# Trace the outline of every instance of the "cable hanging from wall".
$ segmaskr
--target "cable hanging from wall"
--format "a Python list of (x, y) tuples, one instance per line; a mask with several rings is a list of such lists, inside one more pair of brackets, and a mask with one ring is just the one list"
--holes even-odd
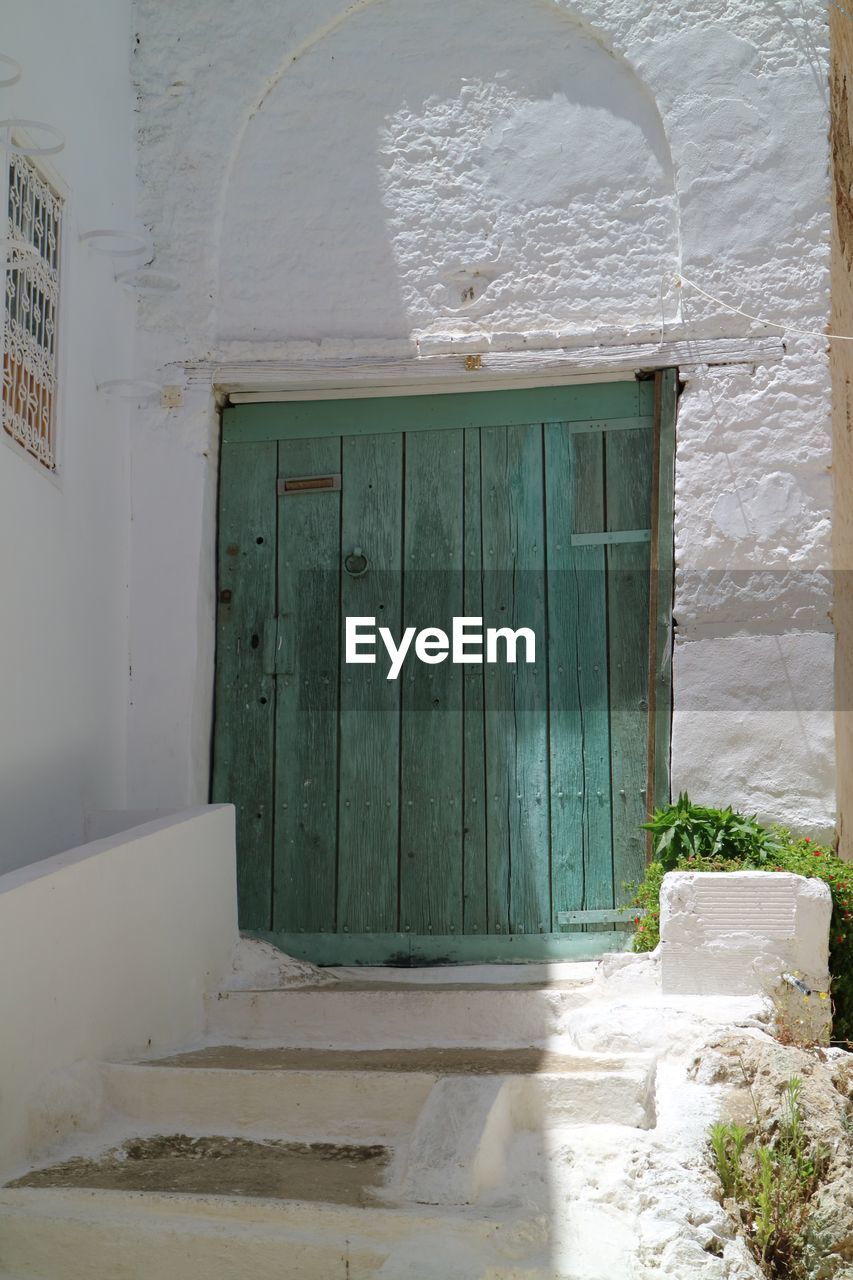
[(853, 341), (853, 335), (844, 335), (825, 332), (800, 329), (788, 324), (771, 320), (752, 314), (713, 295), (681, 273), (675, 280), (676, 288), (681, 288), (686, 285), (714, 304), (723, 308), (733, 314), (738, 315), (762, 326), (778, 330), (783, 333), (826, 341)]

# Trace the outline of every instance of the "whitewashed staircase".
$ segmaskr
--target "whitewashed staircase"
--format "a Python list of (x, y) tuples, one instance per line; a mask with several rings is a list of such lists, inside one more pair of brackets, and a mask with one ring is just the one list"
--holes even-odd
[[(57, 1173), (42, 1174), (40, 1184), (0, 1188), (0, 1280), (404, 1280), (517, 1280), (573, 1273), (554, 1263), (549, 1250), (549, 1190), (542, 1150), (578, 1125), (641, 1130), (654, 1126), (654, 1069), (649, 1057), (582, 1054), (566, 1049), (573, 1012), (584, 1005), (589, 970), (565, 981), (517, 985), (369, 981), (289, 990), (223, 992), (208, 1003), (208, 1043), (169, 1059), (93, 1066), (93, 1080), (101, 1101), (102, 1126), (51, 1157), (54, 1163), (77, 1156), (91, 1160), (81, 1185), (49, 1185)], [(291, 1158), (287, 1176), (267, 1194), (235, 1194), (232, 1162), (206, 1158), (204, 1191), (150, 1180), (141, 1191), (120, 1183), (98, 1189), (91, 1171), (104, 1151), (157, 1135), (229, 1139), (238, 1151), (279, 1144), (314, 1144), (314, 1154), (282, 1146)], [(340, 1194), (326, 1196), (316, 1174), (316, 1143), (360, 1150), (339, 1156), (353, 1173)]]

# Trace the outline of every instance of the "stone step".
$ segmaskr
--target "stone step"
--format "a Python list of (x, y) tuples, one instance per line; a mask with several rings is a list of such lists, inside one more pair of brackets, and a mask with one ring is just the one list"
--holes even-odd
[(385, 1190), (392, 1151), (381, 1144), (346, 1144), (218, 1135), (192, 1136), (180, 1134), (137, 1135), (113, 1143), (104, 1150), (84, 1151), (37, 1167), (7, 1184), (8, 1189), (80, 1188), (95, 1191), (155, 1192), (196, 1196), (223, 1195), (252, 1199), (315, 1202), (366, 1207), (378, 1203)]
[(507, 1082), (514, 1128), (537, 1129), (568, 1124), (610, 1123), (645, 1128), (654, 1124), (654, 1070), (648, 1057), (561, 1053), (532, 1049), (511, 1050), (481, 1049), (327, 1050), (255, 1047), (243, 1044), (211, 1046), (197, 1051), (142, 1063), (105, 1065), (100, 1069), (104, 1103), (140, 1131), (163, 1132), (250, 1134), (318, 1141), (399, 1141), (409, 1135), (437, 1082), (446, 1077), (499, 1077)]
[(256, 1067), (238, 1051), (216, 1051), (214, 1066), (205, 1052), (182, 1063), (123, 1064), (101, 1067), (104, 1101), (112, 1110), (147, 1131), (202, 1133), (252, 1133), (308, 1139), (387, 1141), (401, 1138), (413, 1127), (435, 1080), (428, 1073), (302, 1069), (297, 1064)]
[(210, 1038), (228, 1042), (251, 1041), (290, 1047), (353, 1049), (385, 1048), (476, 1047), (502, 1048), (544, 1046), (555, 1037), (567, 1035), (572, 1013), (585, 1005), (590, 997), (590, 979), (579, 977), (548, 985), (507, 984), (477, 985), (399, 982), (341, 982), (333, 985), (292, 989), (223, 991), (207, 999), (207, 1019)]
[(347, 978), (325, 986), (264, 990), (229, 990), (208, 1001), (208, 1040), (204, 1047), (165, 1058), (94, 1066), (102, 1129), (0, 1193), (0, 1280), (89, 1280), (121, 1274), (123, 1280), (285, 1280), (551, 1280), (550, 1185), (544, 1171), (552, 1145), (569, 1150), (586, 1126), (617, 1141), (655, 1124), (655, 1067), (652, 1055), (582, 1053), (570, 1048), (572, 1021), (591, 997), (587, 973), (554, 981), (473, 983)]
[[(198, 1280), (289, 1279), (399, 1280), (421, 1274), (440, 1280), (540, 1280), (551, 1273), (518, 1260), (546, 1258), (549, 1191), (542, 1174), (541, 1135), (552, 1126), (563, 1144), (593, 1126), (610, 1135), (654, 1124), (654, 1066), (649, 1060), (523, 1050), (318, 1051), (219, 1045), (151, 1062), (105, 1066), (101, 1072), (113, 1139), (79, 1138), (84, 1145), (0, 1188), (0, 1280), (80, 1280), (113, 1275), (120, 1261), (122, 1280)], [(440, 1271), (421, 1273), (417, 1259), (435, 1259), (438, 1245), (444, 1252)], [(394, 1097), (393, 1120), (382, 1114), (382, 1098)], [(367, 1121), (352, 1114), (361, 1105)]]
[(415, 1275), (412, 1259), (436, 1259), (435, 1280), (534, 1280), (541, 1272), (519, 1265), (519, 1257), (530, 1250), (531, 1223), (501, 1212), (461, 1215), (435, 1208), (405, 1210), (310, 1203), (122, 1191), (20, 1188), (0, 1190), (0, 1280), (103, 1280), (120, 1275), (125, 1280), (306, 1280), (397, 1280)]

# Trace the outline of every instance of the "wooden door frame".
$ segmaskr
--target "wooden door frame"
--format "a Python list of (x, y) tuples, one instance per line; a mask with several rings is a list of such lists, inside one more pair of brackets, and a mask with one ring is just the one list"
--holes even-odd
[[(648, 690), (647, 798), (649, 811), (668, 799), (672, 701), (672, 638), (674, 461), (678, 376), (675, 368), (654, 371), (652, 511), (650, 564)], [(525, 961), (567, 958), (564, 943), (571, 939), (574, 959), (601, 954), (605, 937), (610, 951), (628, 943), (628, 933), (592, 934), (455, 936), (447, 962), (512, 962), (523, 948)], [(420, 388), (378, 386), (372, 390), (361, 383), (357, 389), (338, 388), (333, 392), (292, 391), (267, 399), (248, 395), (239, 397), (255, 415), (265, 402), (273, 410), (295, 400), (329, 401), (330, 414), (340, 410), (339, 400), (371, 398), (376, 406), (384, 399), (395, 400), (415, 398), (428, 402), (441, 402), (451, 387), (431, 388), (426, 396)], [(557, 391), (630, 381), (622, 370), (610, 378), (603, 374), (582, 381), (574, 378), (524, 387), (514, 380), (502, 386), (466, 386), (462, 394), (496, 391), (504, 398), (517, 391), (522, 397), (531, 391)], [(397, 956), (398, 963), (427, 963), (425, 947), (429, 940), (399, 934), (408, 954)], [(374, 948), (363, 945), (359, 964), (382, 964), (388, 957), (388, 938), (376, 936)], [(324, 937), (330, 954), (325, 963), (347, 962), (334, 959), (336, 934)], [(249, 436), (241, 432), (239, 438), (244, 442), (274, 439), (273, 432)], [(255, 929), (251, 935), (281, 943), (279, 935)], [(458, 418), (454, 423), (437, 420), (422, 429), (459, 426)], [(340, 938), (342, 958), (352, 940), (345, 935)], [(453, 386), (451, 398), (458, 402), (460, 388)], [(230, 434), (223, 423), (222, 442), (227, 442)], [(235, 425), (240, 416), (239, 404), (233, 407)], [(385, 430), (399, 430), (399, 420), (392, 426), (390, 419)], [(287, 950), (299, 956), (299, 947), (290, 944)], [(371, 432), (384, 430), (372, 419)], [(477, 425), (477, 415), (461, 425)], [(339, 418), (335, 434), (340, 434)]]
[[(655, 381), (649, 607), (649, 674), (648, 679), (649, 725), (647, 760), (647, 805), (649, 817), (655, 808), (665, 805), (670, 800), (670, 763), (672, 708), (673, 593), (674, 589), (674, 502), (675, 456), (678, 378), (676, 369), (658, 370), (653, 377)], [(647, 844), (647, 860), (651, 855), (651, 832)]]

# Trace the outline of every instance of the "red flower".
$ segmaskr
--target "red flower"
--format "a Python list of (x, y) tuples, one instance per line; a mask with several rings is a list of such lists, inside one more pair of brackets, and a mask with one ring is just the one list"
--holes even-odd
[(837, 944), (838, 943), (843, 943), (844, 939), (844, 935), (838, 935), (836, 939)]
[(811, 838), (807, 837), (804, 838), (805, 843), (811, 843)]
[(821, 855), (820, 851), (815, 850), (814, 852), (813, 850), (813, 856), (817, 858), (821, 856)]

